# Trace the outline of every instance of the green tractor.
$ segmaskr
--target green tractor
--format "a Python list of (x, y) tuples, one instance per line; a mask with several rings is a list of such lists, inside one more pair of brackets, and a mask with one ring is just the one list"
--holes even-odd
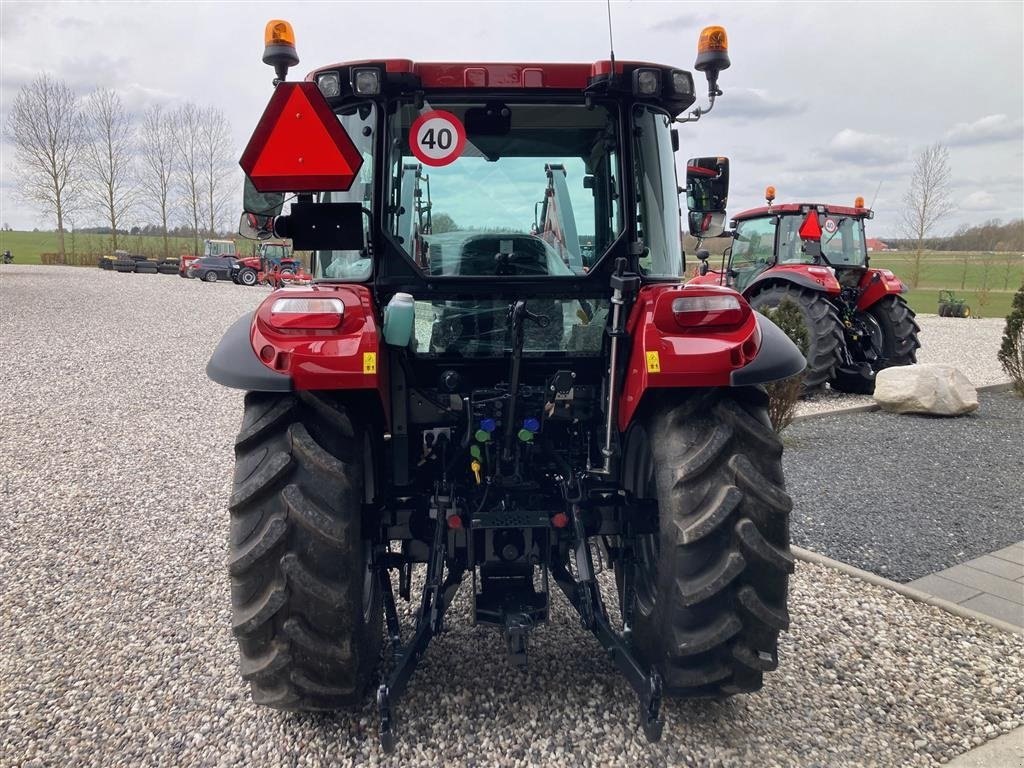
[(964, 299), (959, 298), (950, 290), (940, 290), (938, 300), (938, 313), (940, 317), (968, 318), (971, 317), (971, 309)]

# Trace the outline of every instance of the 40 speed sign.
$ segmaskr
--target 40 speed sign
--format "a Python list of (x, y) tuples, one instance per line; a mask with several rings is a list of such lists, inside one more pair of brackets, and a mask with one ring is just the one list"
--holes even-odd
[(451, 163), (461, 155), (466, 143), (465, 129), (460, 120), (452, 113), (442, 110), (432, 110), (421, 115), (412, 124), (409, 135), (409, 142), (412, 153), (424, 164), (435, 167), (443, 166)]

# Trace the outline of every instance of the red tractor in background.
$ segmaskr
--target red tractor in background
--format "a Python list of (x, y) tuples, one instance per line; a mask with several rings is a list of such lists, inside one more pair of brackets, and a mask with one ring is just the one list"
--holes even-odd
[(726, 250), (721, 271), (709, 269), (706, 251), (697, 252), (702, 261), (690, 283), (725, 285), (742, 292), (755, 310), (774, 308), (787, 297), (798, 306), (806, 324), (809, 342), (804, 383), (805, 393), (812, 393), (827, 384), (839, 391), (872, 394), (876, 372), (889, 366), (915, 364), (919, 327), (903, 295), (907, 288), (890, 270), (870, 268), (863, 223), (874, 216), (859, 196), (852, 207), (815, 203), (774, 204), (775, 188), (766, 188), (767, 206), (738, 213), (732, 221), (733, 244)]
[[(314, 284), (277, 290), (225, 332), (206, 369), (211, 380), (245, 392), (242, 425), (236, 440), (229, 551), (233, 629), (254, 702), (286, 710), (357, 709), (375, 686), (382, 746), (394, 748), (394, 707), (461, 587), (473, 622), (500, 631), (511, 663), (526, 664), (530, 633), (549, 619), (553, 589), (560, 589), (600, 645), (565, 646), (564, 652), (610, 659), (637, 694), (641, 727), (649, 740), (661, 738), (661, 696), (718, 697), (758, 690), (778, 661), (778, 634), (788, 627), (787, 583), (793, 569), (780, 443), (767, 416), (764, 384), (802, 371), (805, 359), (782, 331), (728, 286), (683, 285), (675, 124), (702, 116), (690, 71), (635, 61), (543, 64), (441, 63), (381, 60), (340, 63), (314, 70), (303, 83), (285, 80), (298, 59), (289, 23), (268, 23), (264, 58), (276, 71), (274, 94), (240, 161), (246, 177), (241, 235), (290, 238), (297, 250), (310, 251)], [(563, 174), (577, 232), (560, 229), (560, 250), (530, 229), (536, 187), (546, 173)], [(689, 216), (707, 236), (723, 229), (728, 178), (723, 158), (699, 158), (689, 165), (712, 170), (714, 209), (696, 203)], [(701, 33), (696, 68), (705, 72), (713, 106), (719, 71), (729, 66), (724, 29), (710, 26)], [(614, 570), (616, 611), (609, 612), (595, 566), (598, 556)], [(394, 596), (419, 603), (411, 633), (403, 633)], [(422, 165), (431, 166), (428, 220)], [(585, 264), (579, 238), (594, 246)], [(285, 193), (296, 195), (286, 214)]]
[(273, 272), (277, 279), (302, 272), (301, 262), (293, 258), (290, 245), (284, 241), (273, 242), (263, 241), (258, 243), (256, 255), (238, 259), (236, 264), (231, 270), (230, 279), (237, 284), (251, 286), (269, 282), (266, 277)]

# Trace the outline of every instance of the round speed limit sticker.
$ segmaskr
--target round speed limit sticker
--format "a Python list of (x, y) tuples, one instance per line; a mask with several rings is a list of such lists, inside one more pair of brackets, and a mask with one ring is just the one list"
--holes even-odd
[(832, 234), (836, 233), (837, 228), (837, 224), (834, 218), (827, 218), (824, 225), (824, 229), (827, 233)]
[(461, 121), (452, 113), (441, 110), (432, 110), (418, 117), (410, 127), (409, 142), (412, 153), (424, 164), (435, 167), (443, 166), (451, 163), (462, 154), (466, 141), (466, 133)]

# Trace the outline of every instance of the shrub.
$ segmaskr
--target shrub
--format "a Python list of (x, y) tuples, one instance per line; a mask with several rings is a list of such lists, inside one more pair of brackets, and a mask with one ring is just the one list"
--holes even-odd
[(1006, 319), (1006, 324), (1000, 349), (997, 356), (1003, 368), (1012, 380), (1014, 390), (1024, 397), (1024, 285), (1023, 283), (1014, 296), (1011, 310)]
[[(769, 398), (768, 412), (773, 427), (778, 434), (792, 422), (797, 404), (802, 393), (803, 385), (803, 373), (768, 384), (766, 388)], [(776, 308), (768, 308), (761, 310), (763, 314), (775, 323), (796, 345), (805, 356), (809, 345), (809, 337), (802, 313), (797, 305), (788, 298), (782, 300)]]

